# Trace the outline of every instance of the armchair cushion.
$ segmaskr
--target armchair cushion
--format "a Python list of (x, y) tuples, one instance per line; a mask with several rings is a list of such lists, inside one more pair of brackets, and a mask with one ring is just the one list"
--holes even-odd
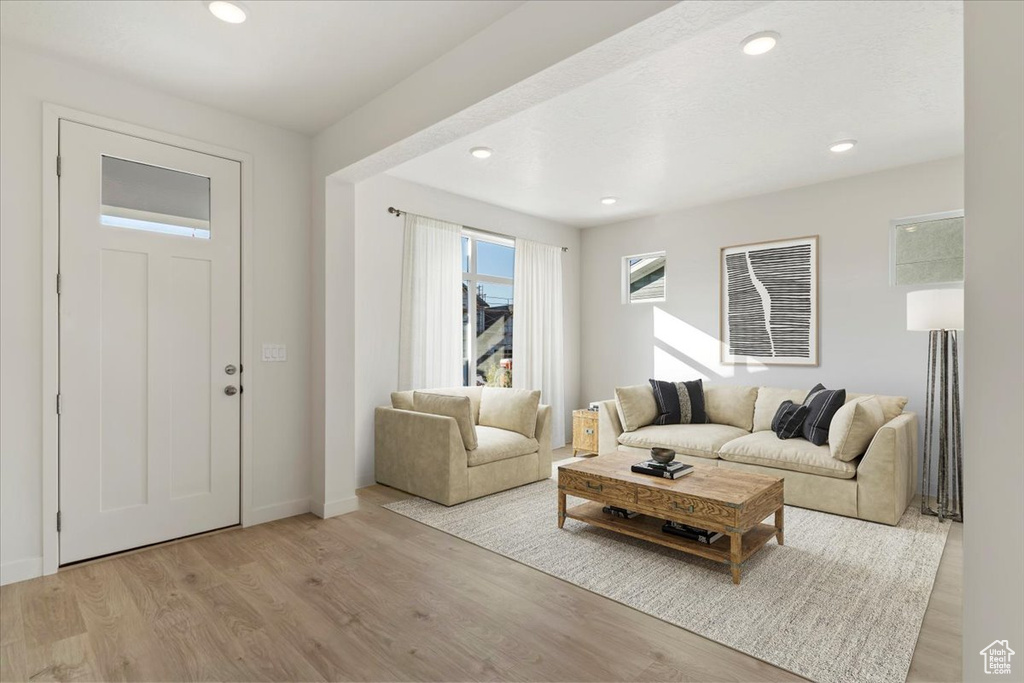
[(397, 391), (391, 392), (391, 396), (392, 408), (402, 410), (414, 411), (414, 391)]
[(480, 403), (479, 424), (483, 426), (492, 427), (516, 432), (529, 439), (535, 438), (540, 395), (540, 391), (517, 389), (484, 387)]
[(467, 452), (468, 467), (473, 467), (510, 458), (536, 453), (539, 449), (539, 442), (534, 438), (528, 438), (517, 432), (486, 426), (477, 427), (478, 443), (477, 448)]
[(414, 410), (418, 412), (450, 417), (455, 419), (462, 437), (464, 447), (466, 451), (472, 451), (478, 447), (478, 439), (476, 429), (472, 417), (472, 408), (469, 396), (453, 396), (415, 391), (413, 397)]

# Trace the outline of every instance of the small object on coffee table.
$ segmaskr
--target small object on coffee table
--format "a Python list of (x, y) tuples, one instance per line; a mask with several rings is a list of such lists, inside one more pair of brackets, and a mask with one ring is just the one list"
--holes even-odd
[(628, 510), (628, 509), (616, 506), (604, 506), (601, 512), (625, 519), (632, 519), (640, 514), (637, 512)]
[(680, 462), (672, 462), (667, 464), (663, 464), (650, 460), (631, 465), (631, 471), (642, 474), (673, 479), (681, 477), (693, 471), (693, 466)]
[(674, 460), (676, 454), (674, 450), (667, 448), (655, 447), (651, 449), (651, 458), (655, 461), (661, 464), (668, 464)]

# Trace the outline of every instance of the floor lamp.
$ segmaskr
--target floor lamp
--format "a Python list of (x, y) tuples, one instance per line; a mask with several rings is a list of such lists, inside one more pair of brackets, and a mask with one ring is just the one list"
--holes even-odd
[[(964, 297), (962, 289), (937, 289), (908, 292), (907, 297), (907, 330), (929, 332), (929, 343), (923, 460), (921, 476), (921, 513), (944, 519), (963, 522), (963, 481), (961, 415), (958, 346), (957, 331), (964, 328)], [(934, 465), (936, 478), (935, 507), (930, 504), (932, 488), (931, 476)], [(937, 441), (937, 451), (932, 449)]]

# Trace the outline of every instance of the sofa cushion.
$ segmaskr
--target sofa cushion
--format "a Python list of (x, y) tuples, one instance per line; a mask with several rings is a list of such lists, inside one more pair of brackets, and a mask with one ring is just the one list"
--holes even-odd
[(853, 478), (856, 474), (856, 464), (832, 458), (828, 445), (817, 446), (802, 438), (780, 440), (772, 431), (760, 431), (727, 442), (719, 449), (719, 457), (724, 460), (844, 479)]
[(709, 422), (717, 424), (730, 425), (750, 432), (753, 425), (753, 415), (755, 402), (758, 391), (757, 387), (727, 385), (704, 386), (705, 409)]
[(883, 411), (880, 402), (873, 396), (857, 398), (848, 402), (836, 412), (832, 419), (829, 431), (829, 445), (832, 456), (840, 460), (847, 461), (865, 453), (874, 436), (885, 422)]
[(466, 396), (451, 396), (434, 393), (415, 391), (414, 396), (414, 410), (418, 412), (451, 417), (455, 419), (462, 437), (464, 447), (468, 452), (478, 447), (478, 439), (475, 425), (473, 425), (470, 399)]
[(801, 404), (806, 396), (806, 390), (776, 388), (772, 387), (759, 387), (754, 408), (752, 432), (771, 430), (773, 419), (779, 407), (784, 401), (789, 400), (796, 404)]
[(477, 426), (478, 445), (476, 449), (467, 452), (467, 461), (469, 468), (484, 464), (535, 453), (539, 451), (539, 442), (534, 438), (528, 438), (517, 432), (488, 426)]
[(624, 431), (630, 432), (653, 423), (659, 414), (652, 387), (648, 384), (624, 387), (616, 387), (615, 391), (618, 414)]
[(479, 425), (514, 431), (531, 440), (535, 436), (540, 398), (540, 391), (504, 388), (484, 387), (480, 404)]
[(643, 427), (632, 432), (625, 432), (619, 436), (618, 442), (622, 445), (647, 449), (655, 447), (670, 448), (681, 454), (705, 458), (716, 458), (719, 448), (724, 444), (748, 433), (744, 430), (733, 426), (717, 424), (682, 424), (678, 425), (654, 425)]
[(886, 423), (890, 421), (901, 414), (908, 402), (908, 398), (903, 396), (892, 396), (872, 394), (856, 393), (848, 393), (846, 398), (847, 402), (851, 401), (856, 398), (860, 398), (870, 396), (874, 396), (879, 402), (883, 412), (883, 416)]

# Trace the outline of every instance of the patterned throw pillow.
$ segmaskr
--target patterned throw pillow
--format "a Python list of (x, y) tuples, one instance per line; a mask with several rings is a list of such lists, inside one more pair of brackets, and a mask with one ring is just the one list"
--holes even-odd
[(816, 445), (824, 445), (828, 440), (828, 434), (831, 421), (836, 412), (844, 405), (846, 398), (846, 389), (829, 390), (819, 383), (815, 386), (804, 400), (803, 405), (808, 407), (809, 411), (802, 428), (804, 438)]
[(705, 409), (702, 379), (686, 382), (672, 382), (650, 379), (659, 414), (654, 423), (658, 425), (673, 424), (702, 424), (708, 422)]
[(801, 434), (804, 422), (809, 412), (809, 407), (802, 404), (795, 404), (790, 400), (785, 400), (780, 405), (771, 423), (771, 430), (781, 439), (787, 439), (795, 437)]

